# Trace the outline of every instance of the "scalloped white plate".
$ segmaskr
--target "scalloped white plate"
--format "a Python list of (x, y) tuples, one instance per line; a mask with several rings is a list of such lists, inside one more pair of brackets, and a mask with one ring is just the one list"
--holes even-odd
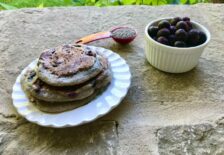
[(21, 75), (25, 73), (28, 68), (33, 68), (36, 66), (37, 60), (34, 61), (27, 66), (21, 73), (17, 78), (15, 83), (13, 87), (12, 97), (13, 101), (13, 104), (19, 113), (29, 121), (37, 124), (43, 126), (59, 128), (66, 127), (76, 126), (93, 121), (109, 112), (114, 108), (119, 105), (119, 104), (126, 95), (130, 86), (131, 82), (131, 76), (129, 68), (124, 59), (117, 54), (107, 49), (101, 48), (99, 47), (89, 46), (92, 50), (96, 50), (102, 53), (107, 57), (111, 67), (112, 73), (112, 79), (111, 83), (103, 93), (93, 100), (87, 104), (81, 107), (68, 111), (60, 113), (52, 114), (43, 112), (39, 110), (31, 103), (29, 101), (21, 87), (20, 81)]

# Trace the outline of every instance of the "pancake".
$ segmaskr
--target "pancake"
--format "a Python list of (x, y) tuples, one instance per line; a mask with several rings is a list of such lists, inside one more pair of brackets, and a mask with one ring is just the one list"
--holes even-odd
[(80, 85), (79, 85), (60, 87), (51, 86), (42, 81), (38, 78), (36, 73), (35, 70), (27, 70), (27, 71), (21, 79), (21, 84), (24, 91), (37, 99), (50, 102), (64, 102), (80, 100), (86, 98), (94, 93), (96, 89), (101, 85), (99, 84), (105, 80), (110, 81), (111, 77), (110, 76), (110, 71), (107, 69), (102, 72), (94, 78)]
[(99, 61), (102, 59), (102, 56), (91, 50), (86, 46), (78, 45), (73, 45), (67, 44), (69, 45), (58, 46), (60, 47), (49, 49), (47, 50), (42, 53), (38, 61), (37, 68), (37, 74), (40, 79), (46, 83), (53, 86), (68, 86), (77, 85), (85, 82), (89, 80), (99, 74), (103, 69), (102, 62)]
[(100, 84), (94, 93), (88, 97), (82, 100), (69, 102), (48, 102), (36, 99), (34, 97), (30, 96), (29, 95), (30, 100), (34, 105), (35, 106), (40, 110), (44, 112), (51, 113), (58, 113), (74, 109), (82, 106), (88, 103), (94, 99), (101, 93), (104, 91), (110, 82), (110, 80), (104, 80), (104, 81), (100, 83)]
[(56, 113), (65, 111), (73, 109), (84, 105), (88, 103), (99, 95), (103, 91), (104, 91), (109, 84), (111, 80), (111, 73), (109, 64), (107, 60), (103, 55), (96, 51), (92, 51), (88, 46), (82, 45), (69, 45), (63, 45), (56, 48), (49, 49), (42, 53), (39, 58), (37, 63), (36, 68), (27, 70), (22, 76), (20, 81), (22, 88), (31, 102), (39, 109), (42, 111), (50, 113)]

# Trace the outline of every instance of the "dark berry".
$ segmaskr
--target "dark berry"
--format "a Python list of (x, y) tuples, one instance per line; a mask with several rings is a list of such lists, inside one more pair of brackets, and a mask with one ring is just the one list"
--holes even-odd
[(176, 41), (174, 44), (175, 47), (186, 47), (186, 43), (182, 41)]
[(169, 43), (168, 39), (165, 37), (162, 36), (157, 39), (158, 42), (163, 44), (168, 45)]
[(183, 29), (180, 29), (176, 31), (175, 34), (176, 40), (181, 41), (186, 41), (188, 37), (188, 36), (187, 32)]
[(188, 17), (183, 17), (183, 21), (190, 21), (190, 18)]
[(152, 36), (153, 40), (157, 40), (157, 37), (153, 37)]
[(176, 27), (174, 26), (170, 26), (170, 32), (171, 34), (175, 34), (176, 30)]
[(159, 22), (158, 25), (159, 30), (160, 29), (164, 28), (168, 28), (169, 30), (170, 24), (167, 20), (163, 20)]
[(156, 36), (158, 31), (158, 27), (156, 26), (150, 26), (148, 29), (148, 34), (152, 37)]
[(174, 44), (176, 40), (176, 39), (175, 35), (171, 35), (173, 34), (169, 35), (168, 39), (169, 43), (169, 45), (174, 46)]
[(186, 22), (188, 26), (188, 31), (192, 29), (193, 27), (191, 22), (190, 21), (186, 21)]
[(174, 17), (176, 18), (171, 19), (171, 25), (175, 26), (177, 23), (178, 22), (183, 20), (179, 17)]
[(170, 34), (170, 33), (169, 29), (165, 28), (161, 29), (160, 29), (157, 34), (157, 37), (164, 36), (164, 37), (168, 37)]
[(185, 29), (183, 30), (188, 31), (189, 28), (188, 27), (187, 23), (183, 21), (179, 21), (176, 25), (176, 29)]
[(199, 31), (199, 44), (203, 44), (206, 40), (207, 38), (205, 33), (201, 31)]
[(199, 35), (199, 31), (196, 29), (191, 29), (188, 33), (188, 43), (192, 46), (198, 45), (200, 36)]

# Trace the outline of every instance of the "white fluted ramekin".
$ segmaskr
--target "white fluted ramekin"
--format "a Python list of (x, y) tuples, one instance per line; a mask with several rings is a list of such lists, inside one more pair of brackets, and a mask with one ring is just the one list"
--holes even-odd
[(168, 46), (160, 43), (156, 41), (148, 35), (148, 28), (153, 25), (158, 24), (158, 22), (164, 19), (168, 20), (172, 18), (164, 18), (162, 19), (154, 20), (147, 25), (145, 29), (145, 54), (148, 61), (151, 65), (158, 69), (166, 72), (175, 73), (181, 73), (186, 72), (194, 68), (198, 63), (199, 58), (201, 55), (204, 49), (207, 45), (211, 38), (210, 33), (205, 27), (200, 24), (196, 22), (192, 21), (191, 20), (194, 29), (195, 28), (202, 31), (206, 34), (207, 38), (207, 39), (203, 44), (193, 47), (180, 48), (176, 47)]

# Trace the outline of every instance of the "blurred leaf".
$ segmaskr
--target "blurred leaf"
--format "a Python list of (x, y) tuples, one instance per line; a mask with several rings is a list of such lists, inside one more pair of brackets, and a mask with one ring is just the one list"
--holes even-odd
[(119, 1), (115, 1), (117, 2), (113, 2), (112, 5), (115, 6), (121, 5)]
[(85, 5), (87, 5), (91, 6), (95, 4), (95, 3), (92, 2), (92, 0), (85, 0)]
[(113, 6), (121, 5), (119, 0), (109, 0), (109, 5), (115, 5)]
[(75, 5), (73, 6), (83, 6), (84, 4), (77, 2), (72, 3)]
[(3, 3), (0, 2), (0, 6), (7, 10), (10, 10), (17, 9), (17, 8), (11, 5), (10, 5)]
[(152, 0), (152, 5), (156, 6), (159, 5), (163, 5), (167, 4), (167, 1), (165, 0)]
[(39, 4), (37, 8), (44, 8), (44, 6), (43, 1), (40, 5)]
[(122, 3), (125, 5), (131, 5), (136, 3), (136, 0), (122, 0)]
[(95, 6), (100, 7), (102, 7), (103, 6), (101, 2), (100, 3), (99, 1), (95, 3)]
[(136, 5), (138, 5), (142, 4), (142, 0), (136, 0)]
[(181, 4), (187, 4), (188, 2), (188, 0), (180, 0)]
[(167, 4), (167, 1), (165, 0), (159, 0), (158, 3), (158, 5), (163, 5)]
[(158, 4), (158, 0), (152, 0), (152, 4), (153, 6), (157, 6)]
[(151, 5), (152, 4), (152, 0), (143, 0), (143, 4), (146, 5)]
[(72, 1), (70, 0), (64, 0), (64, 3), (68, 5), (69, 3), (70, 5)]
[(190, 4), (195, 4), (197, 1), (198, 0), (190, 0)]
[(73, 1), (76, 6), (80, 6), (85, 5), (85, 0), (73, 0)]
[(167, 0), (167, 4), (180, 4), (180, 0)]
[(95, 6), (101, 7), (104, 6), (108, 6), (109, 5), (108, 0), (98, 0), (95, 4)]

